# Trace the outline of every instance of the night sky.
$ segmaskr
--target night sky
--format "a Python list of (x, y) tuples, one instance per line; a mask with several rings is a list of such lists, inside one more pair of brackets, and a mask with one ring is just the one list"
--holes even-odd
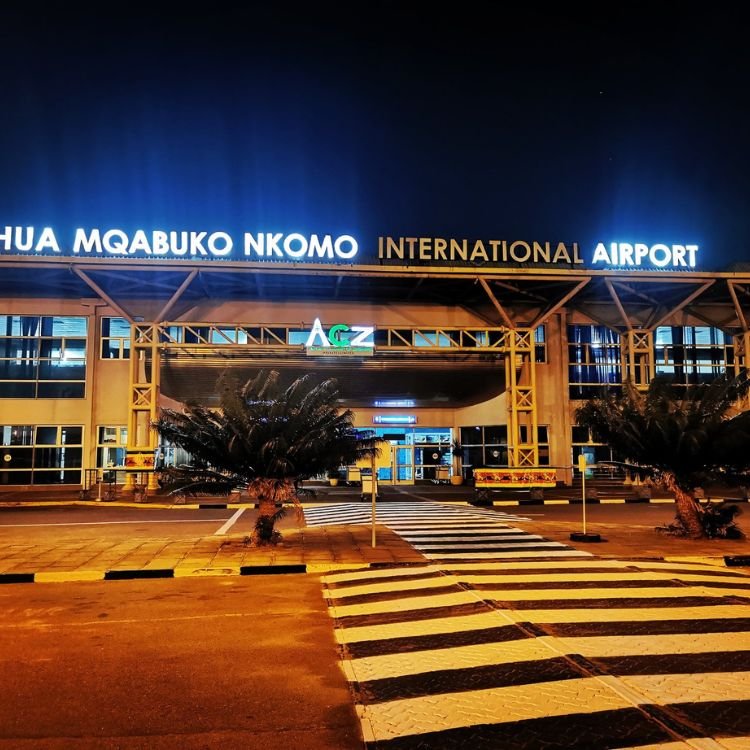
[(0, 225), (53, 225), (62, 235), (77, 227), (349, 233), (373, 249), (378, 235), (428, 236), (593, 242), (632, 241), (700, 244), (700, 268), (723, 268), (733, 261), (750, 261), (749, 79), (747, 31), (732, 8), (714, 3), (702, 15), (661, 3), (659, 12), (626, 3), (604, 10), (509, 11), (504, 4), (454, 3), (448, 13), (423, 4), (389, 2), (281, 4), (232, 6), (213, 3), (179, 14), (124, 4), (96, 9), (73, 3), (3, 5), (0, 21)]

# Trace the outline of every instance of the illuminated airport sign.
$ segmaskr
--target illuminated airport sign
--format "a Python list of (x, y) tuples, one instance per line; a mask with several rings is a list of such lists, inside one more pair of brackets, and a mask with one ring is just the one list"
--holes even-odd
[(689, 270), (697, 267), (699, 246), (694, 243), (597, 242), (586, 246), (578, 242), (430, 237), (380, 236), (370, 244), (366, 253), (361, 252), (358, 240), (351, 234), (325, 234), (293, 232), (244, 232), (236, 234), (227, 231), (145, 230), (126, 231), (120, 228), (77, 228), (64, 236), (51, 227), (13, 226), (0, 226), (0, 254), (31, 257), (114, 258), (193, 261), (284, 262), (298, 264), (348, 264), (414, 267), (423, 266), (466, 268), (530, 267), (571, 269), (579, 267), (595, 269)]
[(592, 259), (592, 265), (602, 264), (609, 267), (626, 268), (632, 267), (637, 268), (645, 267), (668, 268), (695, 268), (698, 245), (663, 244), (627, 243), (614, 243), (606, 244), (601, 242), (596, 245)]
[(525, 263), (554, 265), (559, 264), (583, 264), (578, 243), (513, 241), (494, 239), (482, 239), (423, 237), (378, 237), (378, 256), (379, 260), (426, 261), (471, 264), (475, 265), (490, 264)]
[(350, 235), (313, 234), (264, 232), (258, 233), (244, 232), (239, 246), (230, 233), (223, 231), (147, 231), (139, 229), (129, 233), (121, 229), (77, 228), (70, 242), (61, 242), (52, 228), (0, 226), (0, 250), (16, 254), (90, 256), (120, 256), (144, 258), (210, 258), (307, 262), (326, 261), (351, 261), (356, 257), (359, 249), (356, 239)]
[(578, 242), (451, 238), (429, 237), (378, 237), (378, 258), (380, 262), (410, 265), (429, 264), (459, 266), (499, 266), (518, 265), (542, 267), (571, 267), (580, 266), (616, 268), (665, 268), (680, 269), (695, 268), (698, 246), (693, 244), (654, 244), (618, 242), (596, 244), (591, 254), (585, 254)]
[(316, 318), (305, 344), (306, 354), (311, 355), (342, 356), (372, 356), (374, 351), (374, 326), (368, 326), (337, 324), (333, 325), (326, 332), (319, 319)]

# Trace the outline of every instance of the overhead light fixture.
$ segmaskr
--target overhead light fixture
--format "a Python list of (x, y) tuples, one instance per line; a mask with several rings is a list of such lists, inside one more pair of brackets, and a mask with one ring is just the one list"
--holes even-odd
[(413, 425), (417, 423), (417, 417), (414, 415), (375, 415), (373, 418), (373, 424), (394, 425)]

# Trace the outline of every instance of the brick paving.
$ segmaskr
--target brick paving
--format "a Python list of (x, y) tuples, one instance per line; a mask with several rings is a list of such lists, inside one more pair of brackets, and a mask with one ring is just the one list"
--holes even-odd
[(309, 528), (293, 523), (285, 527), (283, 542), (276, 546), (257, 547), (246, 543), (243, 536), (213, 536), (172, 539), (143, 539), (113, 542), (106, 537), (81, 544), (61, 544), (54, 542), (31, 544), (0, 544), (0, 576), (23, 573), (34, 574), (37, 580), (90, 580), (104, 577), (108, 571), (145, 571), (151, 569), (171, 570), (175, 576), (208, 575), (239, 575), (242, 568), (294, 565), (306, 567), (309, 572), (370, 565), (401, 563), (424, 563), (426, 559), (407, 542), (385, 526), (377, 526), (377, 547), (371, 547), (371, 527)]

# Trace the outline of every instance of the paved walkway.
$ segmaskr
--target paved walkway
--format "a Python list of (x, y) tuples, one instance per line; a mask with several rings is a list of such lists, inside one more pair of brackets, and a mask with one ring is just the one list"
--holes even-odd
[[(82, 540), (70, 539), (53, 543), (38, 543), (30, 535), (28, 541), (0, 544), (0, 582), (31, 581), (100, 580), (106, 576), (117, 578), (139, 573), (144, 577), (174, 577), (198, 575), (233, 575), (271, 572), (304, 571), (314, 573), (346, 568), (399, 563), (412, 564), (426, 561), (425, 557), (387, 522), (415, 503), (407, 501), (378, 504), (377, 547), (371, 547), (370, 505), (360, 502), (306, 505), (304, 518), (291, 512), (279, 524), (284, 541), (278, 546), (253, 547), (240, 535), (194, 537), (186, 534), (178, 536), (111, 540), (106, 537)], [(666, 536), (643, 524), (605, 524), (589, 523), (589, 530), (600, 534), (606, 541), (599, 545), (577, 543), (578, 548), (604, 557), (651, 558), (693, 561), (725, 566), (725, 558), (750, 557), (750, 540), (715, 540), (695, 541)], [(491, 513), (496, 518), (512, 517), (515, 524), (543, 536), (549, 541), (577, 546), (569, 541), (570, 532), (580, 530), (580, 522), (551, 522), (532, 516), (513, 515), (510, 508), (481, 509), (463, 504), (421, 501), (416, 505), (422, 511), (434, 505), (460, 509), (467, 513)], [(252, 508), (245, 511), (245, 517), (252, 519), (256, 511)]]
[[(376, 526), (376, 547), (371, 546), (371, 527), (366, 525), (308, 528), (304, 526), (304, 518), (291, 513), (277, 525), (283, 533), (282, 543), (274, 546), (251, 546), (242, 535), (193, 537), (189, 536), (127, 539), (114, 541), (102, 538), (46, 544), (34, 542), (0, 544), (0, 582), (49, 582), (147, 577), (172, 577), (297, 572), (313, 573), (344, 568), (424, 561), (424, 557), (406, 541), (383, 525)], [(256, 511), (248, 510), (245, 514), (251, 518)]]

